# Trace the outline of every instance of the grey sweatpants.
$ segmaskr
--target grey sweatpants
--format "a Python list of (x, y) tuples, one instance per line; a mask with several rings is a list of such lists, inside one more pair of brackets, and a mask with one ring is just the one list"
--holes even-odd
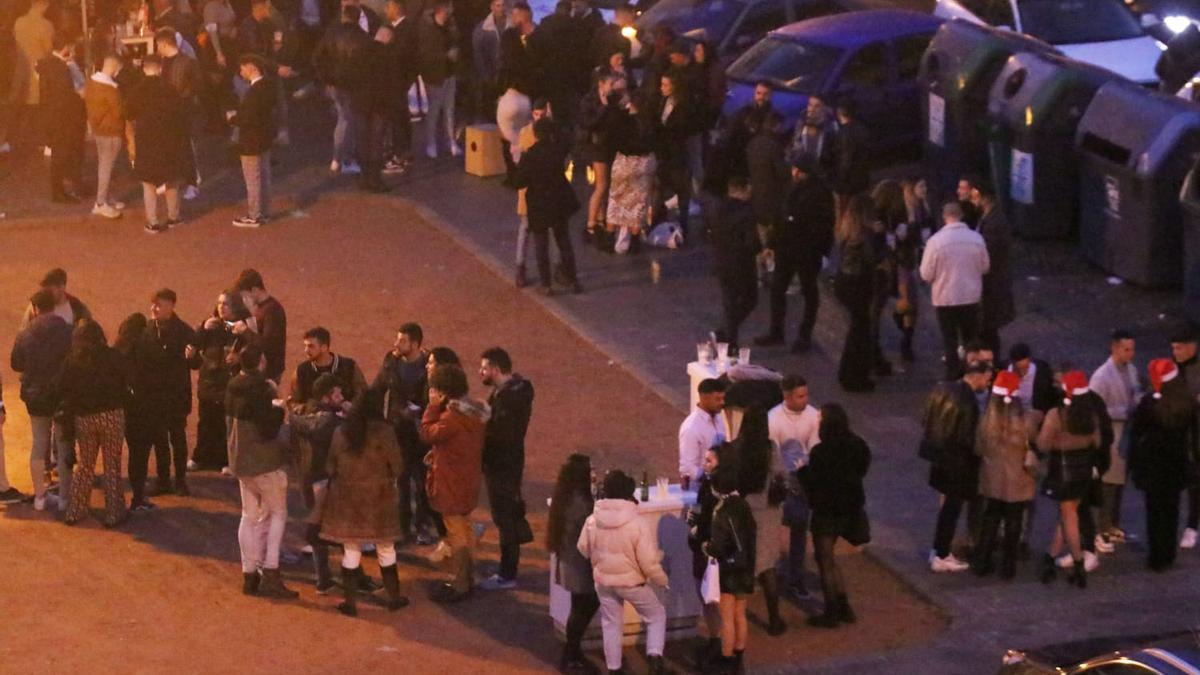
[[(143, 196), (146, 219), (148, 224), (165, 224), (159, 222), (158, 213), (157, 186), (151, 183), (142, 182)], [(168, 220), (179, 220), (179, 197), (178, 184), (173, 182), (166, 184), (165, 196)]]
[(114, 166), (121, 149), (122, 139), (118, 136), (95, 136), (94, 139), (97, 151), (97, 169), (98, 173), (95, 205), (109, 204), (109, 190)]
[(624, 625), (624, 602), (629, 602), (646, 625), (646, 650), (648, 656), (661, 656), (665, 645), (666, 623), (666, 610), (653, 589), (647, 584), (630, 587), (608, 587), (597, 584), (596, 591), (599, 597), (604, 651), (606, 666), (610, 671), (620, 669), (622, 661), (622, 641)]

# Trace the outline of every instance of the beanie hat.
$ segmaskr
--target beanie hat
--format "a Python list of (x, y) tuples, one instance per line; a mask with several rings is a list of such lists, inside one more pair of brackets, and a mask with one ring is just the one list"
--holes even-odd
[(1085, 394), (1089, 391), (1088, 379), (1086, 375), (1081, 371), (1069, 371), (1062, 376), (1062, 383), (1064, 395), (1064, 405), (1070, 405), (1072, 397)]
[(1179, 375), (1179, 371), (1176, 365), (1172, 360), (1164, 358), (1160, 358), (1151, 361), (1149, 365), (1149, 374), (1152, 386), (1154, 390), (1153, 397), (1157, 399), (1161, 398), (1161, 391), (1164, 383), (1174, 380)]
[(1011, 403), (1013, 399), (1017, 394), (1020, 386), (1020, 377), (1013, 372), (1009, 371), (1000, 371), (996, 377), (992, 389), (993, 394), (1004, 397), (1004, 403)]

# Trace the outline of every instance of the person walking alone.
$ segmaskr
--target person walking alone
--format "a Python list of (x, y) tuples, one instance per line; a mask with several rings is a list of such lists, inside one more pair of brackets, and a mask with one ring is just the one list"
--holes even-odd
[(265, 77), (266, 65), (262, 58), (253, 54), (243, 54), (239, 60), (239, 75), (250, 85), (237, 111), (229, 115), (229, 123), (238, 129), (238, 140), (237, 147), (247, 194), (247, 214), (233, 220), (233, 226), (247, 228), (258, 228), (269, 218), (271, 182), (271, 150), (276, 134), (276, 112), (278, 85)]

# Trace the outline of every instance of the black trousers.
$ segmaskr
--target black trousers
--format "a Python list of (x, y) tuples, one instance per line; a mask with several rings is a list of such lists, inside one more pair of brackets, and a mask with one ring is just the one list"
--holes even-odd
[(228, 465), (227, 445), (224, 402), (200, 400), (198, 406), (198, 416), (196, 446), (193, 451), (193, 460), (204, 469), (218, 469)]
[(1150, 567), (1165, 568), (1173, 563), (1177, 554), (1176, 541), (1179, 517), (1179, 491), (1169, 489), (1145, 490), (1145, 496), (1149, 558)]
[(1101, 488), (1099, 479), (1094, 479), (1088, 491), (1081, 498), (1077, 511), (1081, 545), (1081, 550), (1095, 552), (1095, 540), (1097, 533), (1096, 521), (1094, 512), (1094, 508), (1099, 506), (1099, 499)]
[(356, 124), (356, 147), (362, 170), (361, 182), (369, 186), (382, 182), (383, 156), (383, 145), (386, 120), (383, 112), (365, 104), (352, 104), (352, 109)]
[(960, 368), (960, 361), (958, 355), (958, 347), (978, 338), (979, 324), (979, 304), (974, 304), (966, 305), (944, 306), (935, 308), (939, 327), (942, 336), (945, 361), (947, 371), (957, 373)]
[(559, 253), (560, 263), (564, 275), (572, 282), (577, 281), (576, 262), (566, 222), (565, 220), (554, 224), (548, 228), (531, 229), (535, 244), (535, 250), (540, 282), (543, 287), (548, 287), (552, 285), (552, 280), (549, 247), (549, 240), (552, 234)]
[(525, 505), (521, 497), (522, 472), (510, 472), (506, 474), (484, 474), (493, 521), (499, 533), (500, 547), (499, 576), (507, 580), (516, 579), (520, 557), (520, 548), (519, 533), (525, 517)]
[[(973, 510), (977, 510), (973, 507), (978, 503), (978, 499), (959, 496), (944, 495), (943, 502), (938, 514), (933, 547), (936, 554), (939, 558), (944, 558), (952, 553), (952, 545), (958, 522), (964, 506), (968, 505)], [(968, 530), (973, 531), (972, 521), (978, 519), (969, 512), (968, 517)], [(1016, 531), (1019, 536), (1021, 529), (1017, 526)]]
[(51, 196), (56, 197), (62, 195), (66, 192), (64, 181), (70, 181), (73, 189), (77, 194), (81, 189), (81, 183), (84, 137), (81, 133), (78, 137), (74, 135), (65, 135), (51, 138), (48, 145), (52, 153), (50, 165), (50, 182)]
[(389, 117), (391, 144), (391, 156), (398, 158), (407, 158), (411, 156), (411, 150), (413, 133), (408, 98), (408, 93), (413, 83), (405, 81), (400, 86), (400, 91), (395, 94), (395, 99), (389, 111)]
[(1001, 547), (1001, 555), (1005, 565), (1015, 564), (1018, 553), (1023, 523), (1023, 517), (1027, 502), (1007, 502), (988, 498), (984, 508), (982, 524), (977, 552), (978, 558), (983, 562), (989, 562), (996, 545), (1001, 524), (1003, 524), (1003, 541)]
[(587, 628), (599, 607), (599, 600), (597, 594), (593, 591), (584, 593), (571, 593), (571, 607), (565, 631), (567, 648), (575, 651), (579, 650), (583, 636)]
[(772, 334), (784, 335), (787, 304), (787, 291), (794, 277), (799, 277), (804, 305), (803, 318), (797, 335), (809, 339), (815, 326), (820, 300), (818, 278), (820, 267), (820, 259), (812, 260), (808, 257), (784, 253), (777, 251), (774, 274), (770, 291), (770, 330)]
[(132, 500), (135, 504), (144, 500), (149, 458), (151, 447), (151, 433), (146, 423), (135, 416), (126, 411), (125, 439), (129, 449), (128, 473), (132, 494)]
[(431, 508), (426, 491), (426, 477), (427, 469), (424, 463), (424, 456), (428, 449), (423, 446), (405, 448), (405, 463), (404, 470), (399, 479), (398, 489), (400, 498), (399, 509), (399, 519), (402, 532), (406, 535), (414, 529), (432, 525), (440, 535), (445, 533), (445, 527), (440, 516)]
[(718, 281), (721, 293), (724, 321), (724, 336), (731, 345), (739, 344), (739, 330), (741, 325), (753, 311), (758, 301), (758, 292), (754, 260), (742, 261), (741, 269), (724, 270), (718, 274)]
[(1194, 529), (1200, 529), (1200, 487), (1193, 481), (1187, 489), (1188, 505), (1187, 527)]
[(846, 595), (844, 579), (834, 553), (837, 535), (815, 535), (813, 540), (814, 546), (814, 557), (818, 566), (825, 603), (827, 608), (840, 597)]
[(173, 462), (176, 482), (181, 484), (186, 478), (188, 456), (186, 430), (186, 416), (161, 416), (150, 420), (150, 441), (153, 446), (158, 480), (162, 483), (170, 481), (170, 468)]
[(838, 369), (838, 380), (843, 387), (854, 388), (860, 386), (869, 381), (874, 359), (871, 331), (871, 296), (868, 284), (861, 281), (857, 284), (859, 288), (846, 289), (846, 293), (839, 298), (849, 315), (849, 324)]
[[(686, 242), (688, 234), (688, 221), (691, 196), (691, 177), (685, 162), (659, 166), (658, 176), (661, 188), (660, 196), (665, 200), (669, 195), (673, 194), (677, 197), (679, 224)], [(658, 213), (665, 213), (665, 208), (661, 208)], [(683, 148), (678, 149), (682, 152)]]

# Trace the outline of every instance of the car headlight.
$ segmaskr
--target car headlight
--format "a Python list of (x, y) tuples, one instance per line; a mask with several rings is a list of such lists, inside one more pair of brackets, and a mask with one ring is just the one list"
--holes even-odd
[(1177, 34), (1182, 32), (1192, 23), (1192, 19), (1183, 15), (1170, 15), (1163, 18), (1163, 23), (1172, 33)]

